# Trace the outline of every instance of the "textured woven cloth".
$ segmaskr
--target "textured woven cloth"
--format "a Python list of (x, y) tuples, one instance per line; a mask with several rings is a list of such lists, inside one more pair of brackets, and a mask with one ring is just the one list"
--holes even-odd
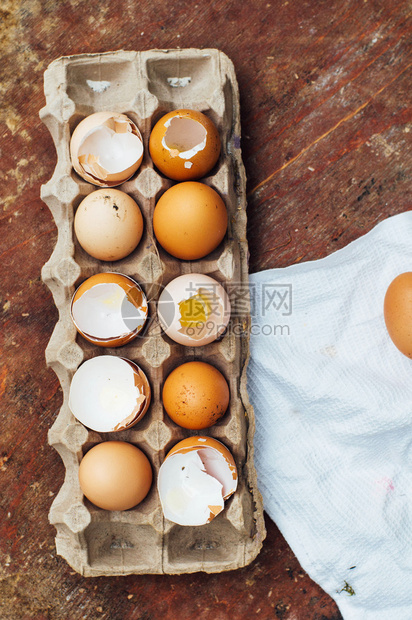
[(256, 414), (255, 461), (265, 509), (278, 526), (304, 568), (315, 581), (335, 599), (345, 620), (412, 620), (412, 362), (395, 348), (386, 331), (383, 315), (383, 301), (388, 285), (400, 273), (412, 270), (412, 211), (388, 219), (364, 236), (324, 259), (261, 272), (250, 276), (252, 306), (251, 357), (248, 369), (248, 391)]

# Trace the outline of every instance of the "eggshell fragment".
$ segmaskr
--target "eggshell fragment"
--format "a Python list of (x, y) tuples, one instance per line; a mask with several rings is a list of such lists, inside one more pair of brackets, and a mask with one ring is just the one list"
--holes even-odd
[(200, 361), (192, 361), (180, 365), (169, 374), (163, 386), (162, 397), (164, 408), (171, 419), (177, 424), (184, 428), (198, 430), (210, 427), (218, 421), (225, 413), (229, 403), (229, 388), (226, 380), (220, 371), (210, 364)]
[(165, 518), (180, 525), (189, 526), (195, 526), (207, 524), (224, 509), (224, 501), (234, 493), (237, 487), (237, 470), (233, 457), (228, 449), (217, 440), (207, 437), (189, 437), (177, 444), (168, 454), (159, 470), (158, 483), (158, 490)]
[(92, 276), (80, 285), (73, 296), (71, 306), (71, 314), (73, 322), (77, 330), (85, 339), (94, 344), (105, 347), (113, 347), (122, 346), (136, 337), (142, 330), (148, 316), (148, 303), (143, 291), (137, 282), (128, 276), (112, 272), (113, 273), (99, 273)]
[(227, 294), (223, 287), (215, 280), (208, 275), (193, 273), (180, 276), (171, 281), (160, 294), (158, 305), (158, 314), (160, 325), (167, 335), (175, 341), (186, 346), (198, 347), (211, 343), (224, 333), (230, 319), (230, 302)]
[(155, 125), (150, 135), (149, 148), (153, 162), (163, 174), (172, 179), (180, 181), (199, 179), (208, 173), (218, 161), (221, 147), (219, 134), (215, 125), (206, 115), (201, 112), (187, 109), (179, 109), (171, 112), (162, 117)]
[(142, 236), (143, 230), (143, 218), (139, 206), (129, 195), (117, 189), (109, 188), (97, 190), (86, 196), (77, 208), (74, 220), (74, 230), (80, 244), (86, 252), (95, 258), (105, 261), (116, 261), (129, 255), (137, 246)]
[(77, 173), (84, 179), (89, 182), (102, 187), (116, 186), (129, 179), (139, 167), (143, 158), (143, 141), (139, 129), (126, 115), (115, 112), (96, 112), (81, 121), (75, 129), (71, 137), (70, 150), (72, 164)]
[(135, 446), (126, 442), (118, 441), (108, 441), (96, 445), (87, 452), (80, 463), (79, 472), (79, 482), (84, 495), (95, 505), (106, 510), (115, 511), (127, 510), (139, 504), (147, 495), (151, 487), (153, 474), (149, 460), (143, 452)]
[(392, 281), (387, 290), (384, 300), (384, 317), (388, 333), (395, 346), (407, 357), (412, 358), (412, 272), (406, 272), (399, 275)]
[(196, 182), (186, 182), (174, 185), (161, 196), (156, 205), (153, 216), (153, 228), (157, 239), (163, 248), (172, 255), (183, 260), (194, 260), (202, 258), (217, 248), (226, 234), (228, 219), (226, 207), (222, 199), (214, 189), (202, 183)]
[(143, 418), (150, 404), (151, 394), (150, 386), (146, 376), (140, 368), (132, 361), (114, 356), (105, 355), (89, 359), (80, 366), (74, 375), (71, 383), (69, 397), (69, 407), (75, 418), (90, 429), (100, 432), (117, 432), (133, 426)]

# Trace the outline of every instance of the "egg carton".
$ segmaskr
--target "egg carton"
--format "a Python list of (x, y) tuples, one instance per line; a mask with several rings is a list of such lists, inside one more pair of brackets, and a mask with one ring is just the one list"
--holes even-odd
[[(39, 114), (52, 135), (57, 153), (57, 163), (53, 176), (41, 189), (41, 197), (51, 210), (58, 229), (58, 239), (51, 257), (42, 270), (42, 278), (52, 293), (60, 315), (46, 350), (46, 362), (56, 373), (63, 389), (63, 405), (48, 435), (49, 443), (59, 452), (66, 470), (65, 480), (50, 509), (49, 520), (57, 528), (56, 548), (73, 569), (85, 576), (161, 573), (221, 572), (245, 566), (258, 555), (265, 535), (262, 501), (258, 488), (253, 458), (254, 413), (247, 396), (246, 371), (249, 349), (248, 253), (246, 235), (246, 180), (240, 152), (240, 125), (238, 89), (233, 65), (227, 56), (215, 49), (181, 49), (177, 50), (123, 51), (62, 57), (51, 63), (43, 75), (46, 104)], [(207, 434), (223, 442), (233, 453), (238, 468), (239, 482), (237, 491), (225, 504), (225, 509), (209, 524), (198, 527), (184, 527), (167, 521), (163, 516), (155, 481), (146, 499), (135, 508), (120, 512), (109, 512), (96, 507), (83, 496), (78, 479), (79, 464), (85, 452), (99, 442), (113, 439), (127, 441), (140, 447), (151, 461), (156, 482), (158, 470), (169, 449), (180, 440), (192, 434)], [(151, 129), (162, 115), (176, 108), (188, 108), (205, 112), (217, 125), (222, 143), (221, 158), (208, 177), (201, 180), (216, 189), (225, 201), (229, 216), (228, 232), (219, 247), (202, 260), (187, 262), (171, 257), (156, 243), (152, 227), (152, 218), (156, 200), (174, 183), (155, 171), (149, 155), (148, 142)], [(136, 123), (144, 138), (145, 154), (142, 164), (134, 177), (118, 187), (134, 198), (140, 206), (145, 222), (144, 235), (137, 249), (129, 256), (113, 263), (101, 262), (86, 254), (73, 235), (73, 216), (82, 199), (97, 188), (78, 177), (70, 163), (69, 144), (71, 133), (84, 117), (102, 109), (124, 113)], [(148, 376), (152, 390), (152, 401), (146, 416), (134, 427), (118, 433), (98, 433), (87, 429), (74, 418), (67, 405), (71, 378), (82, 361), (103, 354), (119, 355), (137, 363)], [(105, 349), (92, 345), (77, 334), (70, 317), (70, 301), (75, 288), (89, 276), (101, 271), (115, 271), (131, 276), (141, 284), (149, 300), (149, 322), (143, 336), (120, 348)], [(221, 341), (197, 348), (188, 348), (173, 342), (162, 331), (156, 318), (156, 302), (163, 286), (179, 275), (192, 272), (208, 274), (223, 284), (232, 300), (233, 310), (229, 328)], [(229, 410), (215, 426), (200, 432), (189, 431), (174, 424), (163, 410), (161, 392), (165, 378), (179, 364), (196, 359), (209, 362), (221, 371), (229, 383), (231, 396)]]

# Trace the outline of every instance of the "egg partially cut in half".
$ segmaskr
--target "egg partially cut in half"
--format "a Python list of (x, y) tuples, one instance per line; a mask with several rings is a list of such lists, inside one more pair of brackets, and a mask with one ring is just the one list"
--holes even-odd
[(154, 163), (161, 172), (171, 179), (182, 181), (198, 179), (206, 175), (218, 161), (221, 148), (219, 133), (214, 123), (206, 115), (201, 112), (188, 109), (179, 109), (171, 112), (162, 117), (156, 124), (151, 133), (149, 143), (150, 154)]
[(150, 386), (146, 376), (137, 364), (129, 360), (113, 356), (105, 355), (89, 359), (80, 366), (74, 375), (71, 383), (69, 395), (69, 407), (75, 418), (90, 429), (99, 432), (117, 432), (131, 427), (141, 420), (147, 411), (151, 398)]
[(139, 130), (133, 121), (123, 114), (105, 111), (95, 113), (83, 119), (77, 126), (72, 135), (70, 145), (70, 152), (73, 168), (84, 179), (89, 182), (102, 187), (109, 187), (118, 185), (129, 179), (139, 167), (143, 158), (143, 141)]
[(207, 524), (223, 510), (225, 501), (236, 491), (238, 480), (237, 468), (233, 456), (226, 446), (214, 438), (199, 436), (187, 438), (175, 445), (169, 452), (160, 468), (158, 478), (158, 491), (165, 518), (180, 525), (189, 526), (197, 526)]
[(80, 285), (73, 296), (71, 306), (71, 314), (73, 322), (77, 330), (85, 339), (94, 344), (105, 347), (116, 347), (124, 345), (136, 337), (142, 330), (148, 315), (148, 305), (146, 297), (138, 283), (128, 276), (113, 272), (95, 274)]
[(196, 347), (208, 344), (220, 337), (226, 330), (230, 317), (230, 302), (227, 294), (221, 284), (209, 276), (202, 274), (195, 273), (180, 276), (171, 281), (164, 289), (159, 297), (158, 308), (158, 316), (161, 327), (170, 338), (183, 345)]

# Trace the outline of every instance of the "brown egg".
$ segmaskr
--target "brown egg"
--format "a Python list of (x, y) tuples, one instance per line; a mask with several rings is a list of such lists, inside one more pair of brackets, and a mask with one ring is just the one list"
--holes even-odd
[(74, 220), (74, 230), (80, 244), (87, 253), (100, 260), (107, 261), (115, 261), (126, 257), (137, 247), (143, 232), (143, 218), (138, 205), (129, 195), (117, 189), (108, 188), (94, 191), (84, 198), (77, 209)]
[(164, 193), (156, 204), (153, 217), (153, 225), (155, 234), (162, 247), (173, 256), (185, 260), (194, 260), (204, 257), (215, 249), (222, 241), (226, 233), (228, 220), (227, 211), (223, 201), (217, 192), (207, 185), (196, 182), (185, 182), (173, 186)]
[(148, 315), (148, 304), (144, 293), (139, 284), (127, 275), (111, 272), (104, 272), (93, 275), (82, 283), (74, 293), (71, 304), (71, 316), (76, 329), (85, 339), (94, 344), (104, 347), (115, 347), (122, 346), (135, 338), (142, 331)]
[(392, 281), (387, 290), (384, 301), (384, 318), (389, 335), (396, 347), (407, 357), (412, 358), (412, 272), (406, 272), (399, 275)]
[(152, 482), (152, 469), (149, 461), (145, 454), (134, 445), (121, 441), (108, 441), (96, 445), (87, 452), (80, 463), (79, 472), (79, 478), (80, 486), (85, 496), (95, 505), (106, 510), (117, 511), (130, 509), (140, 503), (146, 496), (150, 489)]
[(199, 361), (195, 361), (182, 364), (170, 373), (164, 384), (162, 396), (165, 409), (170, 418), (178, 425), (188, 429), (198, 430), (210, 427), (218, 421), (226, 412), (229, 402), (229, 389), (226, 380), (220, 371), (210, 364)]
[(154, 163), (163, 174), (174, 180), (183, 181), (198, 179), (204, 176), (211, 170), (218, 160), (221, 148), (219, 135), (215, 125), (207, 116), (200, 112), (186, 109), (179, 109), (171, 112), (162, 117), (153, 128), (150, 137), (149, 146), (150, 154)]

